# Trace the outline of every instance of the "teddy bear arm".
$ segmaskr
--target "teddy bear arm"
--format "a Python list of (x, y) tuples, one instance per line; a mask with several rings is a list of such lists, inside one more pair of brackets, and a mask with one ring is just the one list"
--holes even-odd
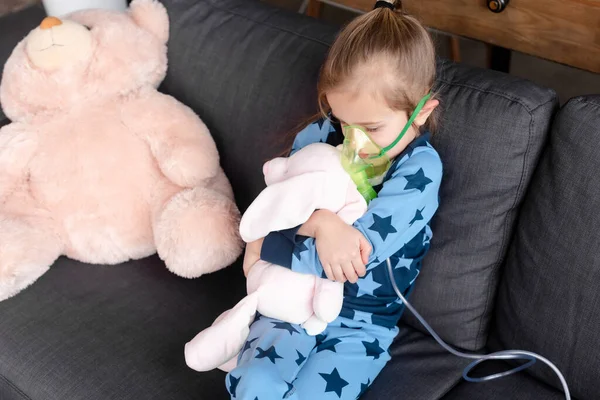
[(214, 141), (207, 127), (191, 109), (167, 96), (158, 93), (147, 100), (147, 113), (153, 115), (150, 126), (145, 118), (138, 118), (130, 120), (137, 125), (136, 129), (147, 142), (163, 174), (174, 183), (183, 187), (192, 187), (199, 186), (203, 181), (214, 177), (219, 172), (219, 155)]
[(0, 128), (0, 171), (3, 171), (0, 175), (0, 198), (11, 192), (15, 185), (25, 177), (27, 173), (27, 165), (33, 156), (37, 146), (37, 140), (35, 134), (29, 133), (15, 123)]

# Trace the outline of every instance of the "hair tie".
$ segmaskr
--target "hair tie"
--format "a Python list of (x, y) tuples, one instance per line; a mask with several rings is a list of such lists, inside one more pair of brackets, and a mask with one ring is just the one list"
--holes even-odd
[(395, 5), (391, 2), (384, 0), (380, 0), (375, 3), (374, 9), (383, 8), (387, 8), (393, 11), (394, 11), (395, 7)]

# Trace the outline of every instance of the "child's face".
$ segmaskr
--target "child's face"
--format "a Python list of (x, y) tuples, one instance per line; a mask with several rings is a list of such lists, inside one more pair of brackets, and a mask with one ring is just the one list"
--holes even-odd
[[(358, 93), (347, 90), (327, 92), (327, 100), (332, 110), (332, 114), (339, 120), (342, 126), (357, 125), (364, 127), (374, 142), (382, 148), (391, 144), (397, 137), (405, 126), (409, 117), (406, 111), (398, 111), (390, 109), (385, 100), (367, 93)], [(390, 158), (394, 158), (404, 150), (410, 142), (414, 140), (417, 134), (416, 130), (412, 125), (399, 143), (387, 153)], [(420, 121), (415, 121), (418, 127)]]

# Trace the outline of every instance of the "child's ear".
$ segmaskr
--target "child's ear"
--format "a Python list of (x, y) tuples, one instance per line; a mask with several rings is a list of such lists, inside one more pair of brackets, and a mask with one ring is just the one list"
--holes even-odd
[(431, 114), (439, 104), (439, 101), (435, 99), (431, 99), (426, 102), (424, 106), (415, 120), (415, 124), (420, 127), (420, 126), (424, 125), (427, 120)]

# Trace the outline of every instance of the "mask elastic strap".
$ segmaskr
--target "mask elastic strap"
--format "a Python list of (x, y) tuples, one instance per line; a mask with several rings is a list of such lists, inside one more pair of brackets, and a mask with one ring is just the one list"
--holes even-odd
[(397, 145), (400, 140), (401, 140), (415, 120), (424, 106), (427, 101), (431, 98), (431, 93), (426, 94), (420, 101), (403, 129), (396, 139), (389, 145), (382, 150), (383, 152), (387, 152)]

